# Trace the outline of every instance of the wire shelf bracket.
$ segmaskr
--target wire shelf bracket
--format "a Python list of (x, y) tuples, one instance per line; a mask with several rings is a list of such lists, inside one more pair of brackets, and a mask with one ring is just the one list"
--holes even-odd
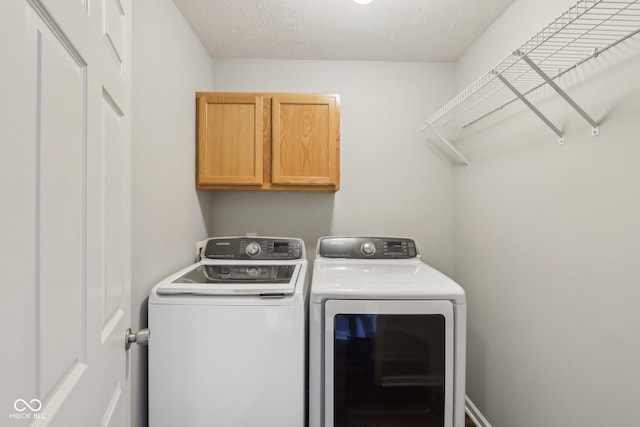
[(421, 132), (428, 128), (430, 128), (434, 132), (438, 138), (444, 142), (445, 144), (454, 154), (460, 160), (462, 164), (466, 165), (466, 169), (471, 169), (471, 165), (464, 155), (460, 153), (449, 140), (442, 135), (435, 129), (429, 126), (423, 126), (420, 131)]
[(592, 126), (592, 136), (596, 136), (599, 135), (599, 124), (594, 120), (562, 89), (533, 61), (525, 54), (519, 51), (518, 50), (515, 54), (520, 56), (541, 78), (577, 112)]
[(578, 0), (575, 4), (479, 79), (473, 83), (426, 120), (421, 129), (431, 128), (444, 141), (465, 164), (469, 163), (441, 133), (449, 134), (466, 128), (517, 101), (521, 101), (532, 111), (564, 142), (564, 134), (531, 103), (531, 95), (543, 86), (549, 86), (590, 124), (593, 137), (599, 134), (599, 123), (557, 84), (558, 78), (609, 49), (640, 33), (640, 0)]
[(560, 144), (564, 144), (565, 141), (563, 132), (559, 129), (543, 114), (520, 92), (503, 76), (501, 74), (494, 71), (496, 77), (515, 95), (534, 113), (555, 133), (558, 135)]

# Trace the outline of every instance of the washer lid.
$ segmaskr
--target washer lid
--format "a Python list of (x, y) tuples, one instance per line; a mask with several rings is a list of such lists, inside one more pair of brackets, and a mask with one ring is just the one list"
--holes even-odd
[(157, 291), (158, 295), (175, 295), (179, 294), (200, 295), (247, 295), (273, 297), (289, 295), (294, 293), (297, 278), (300, 272), (300, 264), (213, 264), (201, 263), (195, 265), (190, 269), (158, 287)]

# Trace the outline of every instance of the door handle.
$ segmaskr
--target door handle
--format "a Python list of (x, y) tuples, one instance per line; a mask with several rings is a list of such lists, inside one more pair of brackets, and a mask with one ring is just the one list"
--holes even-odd
[(128, 328), (125, 334), (125, 349), (128, 351), (132, 343), (136, 343), (139, 345), (147, 346), (149, 341), (150, 332), (148, 328), (142, 329), (135, 333), (132, 332), (131, 328)]

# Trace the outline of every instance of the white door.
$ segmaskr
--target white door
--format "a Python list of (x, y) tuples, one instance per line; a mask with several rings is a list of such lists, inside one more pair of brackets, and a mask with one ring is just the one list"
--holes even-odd
[(0, 353), (2, 425), (99, 426), (129, 426), (130, 377), (128, 357), (124, 349), (124, 332), (130, 321), (130, 189), (131, 4), (129, 0), (2, 0), (0, 8), (1, 47), (0, 96), (0, 188), (2, 192), (0, 260), (2, 345)]

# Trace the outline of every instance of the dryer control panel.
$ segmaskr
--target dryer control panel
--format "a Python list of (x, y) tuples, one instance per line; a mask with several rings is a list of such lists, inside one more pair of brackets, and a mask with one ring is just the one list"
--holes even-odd
[(204, 252), (204, 257), (211, 259), (259, 260), (288, 260), (304, 258), (304, 242), (300, 239), (284, 238), (262, 237), (239, 237), (213, 238), (208, 240)]
[(419, 254), (414, 240), (406, 238), (384, 237), (325, 237), (320, 239), (317, 250), (319, 256), (330, 258), (371, 259), (405, 259), (417, 257)]

